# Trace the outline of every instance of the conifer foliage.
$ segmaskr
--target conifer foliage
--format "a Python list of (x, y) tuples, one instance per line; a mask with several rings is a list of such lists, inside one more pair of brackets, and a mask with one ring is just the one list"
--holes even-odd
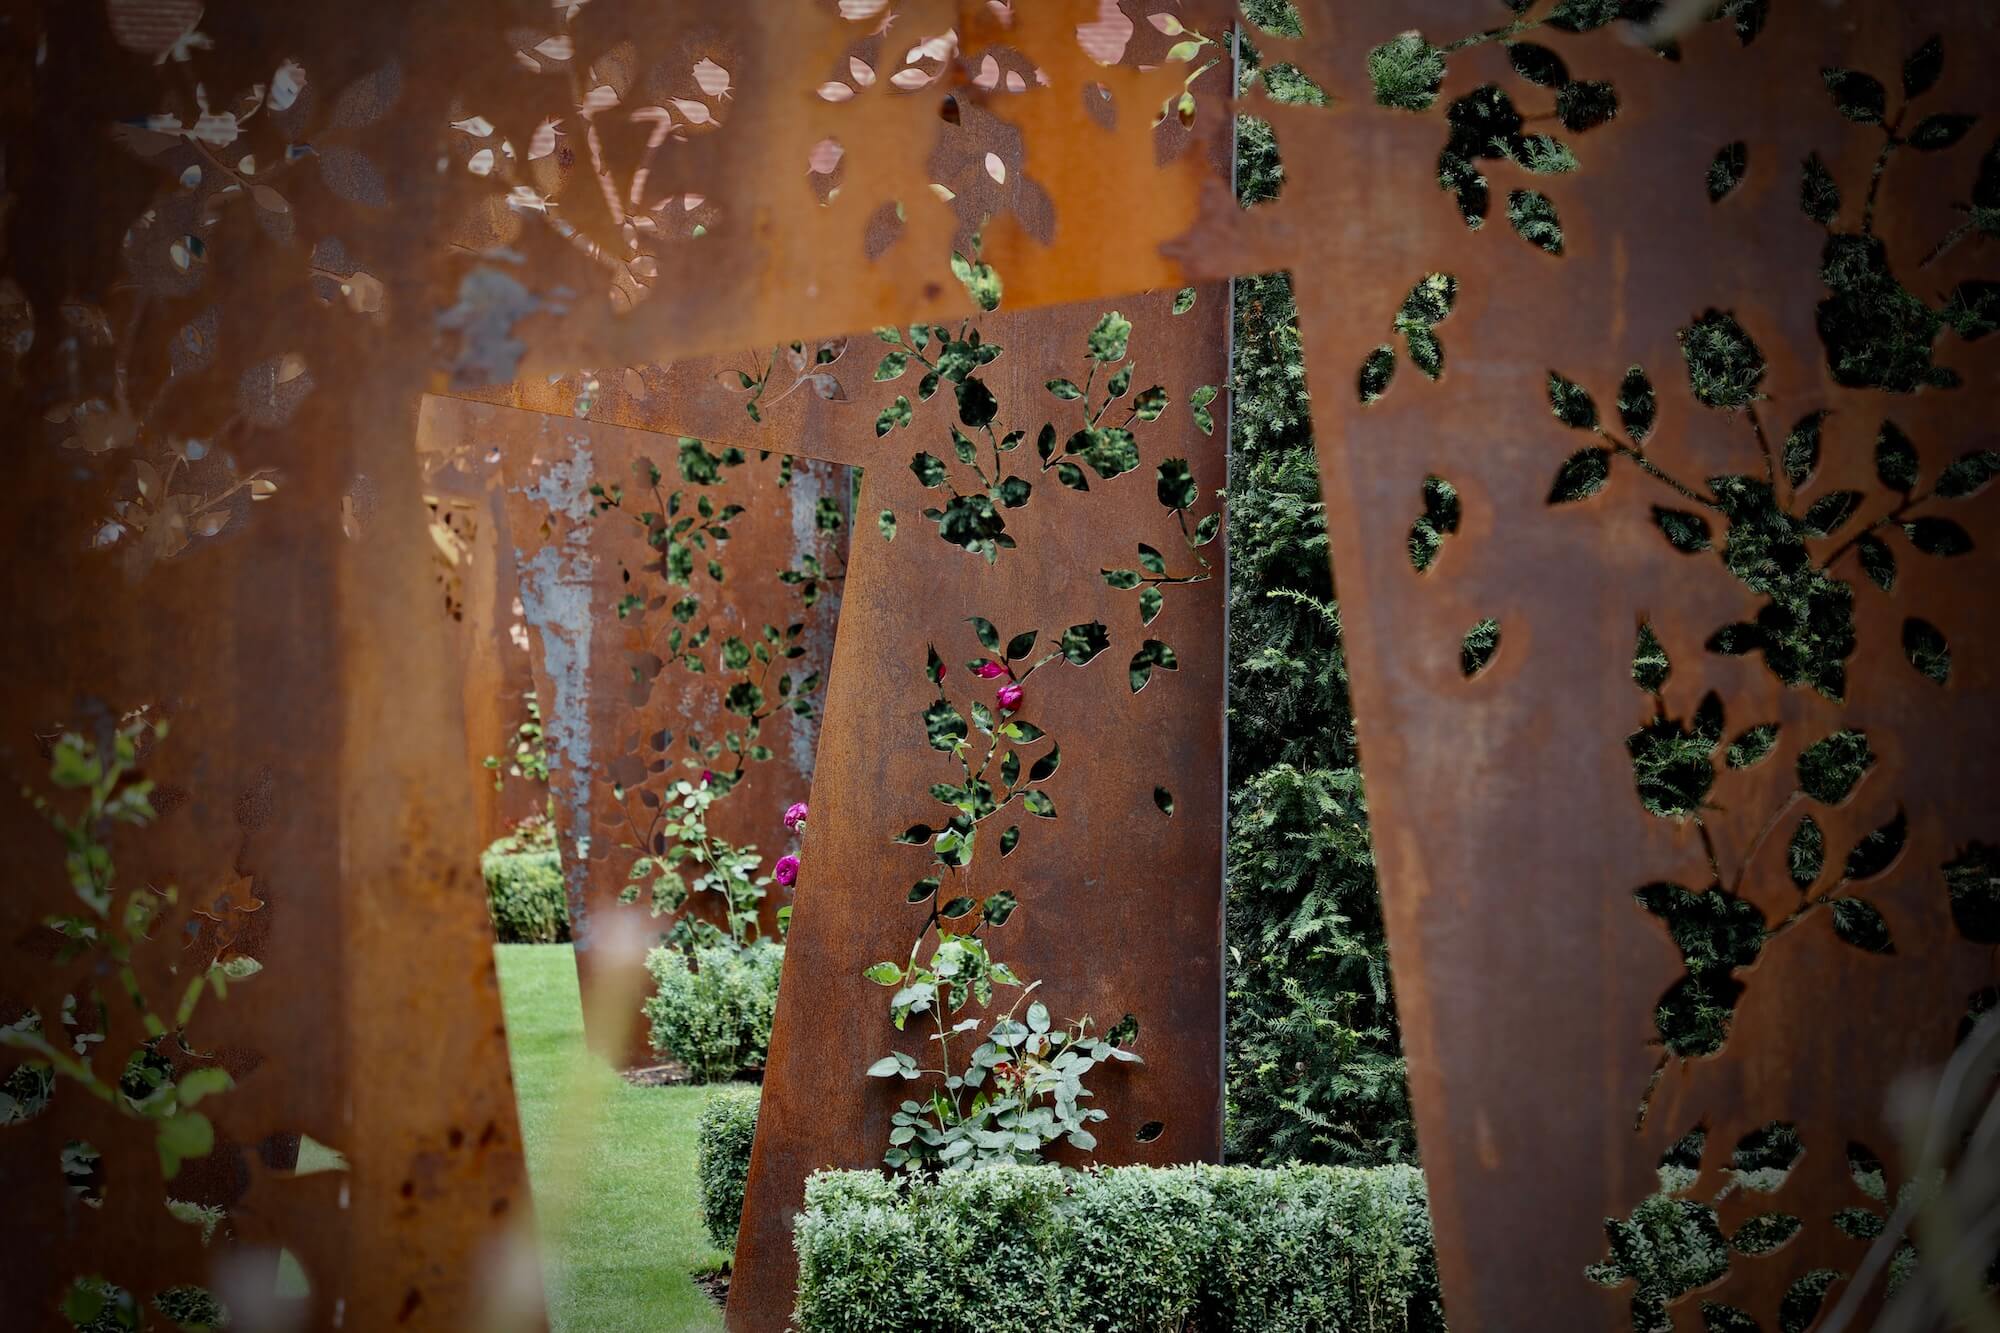
[[(1276, 273), (1236, 281), (1230, 505), (1230, 831), (1228, 895), (1228, 1151), (1232, 1160), (1260, 1166), (1295, 1161), (1367, 1165), (1414, 1158), (1415, 1148), (1354, 734), (1290, 278)], [(1247, 117), (1239, 123), (1237, 179), (1245, 207), (1276, 191), (1283, 179), (1268, 127)]]

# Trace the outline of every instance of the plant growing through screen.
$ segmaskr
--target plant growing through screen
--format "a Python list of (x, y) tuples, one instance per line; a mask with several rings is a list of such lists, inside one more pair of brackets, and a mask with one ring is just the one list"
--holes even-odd
[[(1059, 1139), (1086, 1153), (1097, 1145), (1090, 1128), (1107, 1114), (1084, 1105), (1088, 1072), (1104, 1062), (1139, 1060), (1119, 1039), (1096, 1035), (1088, 1016), (1060, 1025), (1032, 994), (1037, 987), (989, 952), (989, 932), (1005, 924), (1019, 906), (1015, 893), (1003, 889), (978, 898), (964, 892), (983, 825), (1001, 822), (1016, 807), (1033, 818), (1056, 819), (1058, 808), (1044, 786), (1061, 765), (1060, 745), (1043, 729), (1019, 715), (1027, 705), (1031, 681), (1041, 669), (1088, 665), (1110, 644), (1104, 626), (1095, 622), (1071, 626), (1039, 657), (1040, 631), (1027, 630), (1004, 640), (991, 622), (974, 616), (969, 623), (985, 654), (965, 664), (974, 679), (996, 683), (993, 706), (975, 700), (963, 712), (942, 688), (948, 669), (934, 647), (927, 650), (924, 677), (940, 694), (921, 714), (927, 744), (957, 761), (961, 781), (935, 783), (930, 795), (952, 812), (941, 827), (914, 824), (895, 841), (931, 849), (933, 873), (912, 885), (905, 900), (927, 911), (905, 962), (878, 962), (863, 975), (890, 990), (890, 1018), (900, 1032), (913, 1017), (930, 1023), (925, 1060), (897, 1050), (871, 1064), (868, 1075), (928, 1083), (921, 1096), (903, 1101), (894, 1114), (885, 1164), (901, 1170), (935, 1170), (999, 1161), (1032, 1161)], [(996, 837), (1001, 860), (1019, 846), (1022, 825), (1010, 822)], [(1019, 991), (1002, 1014), (983, 1018), (967, 1008), (988, 1009), (1001, 987)], [(1025, 761), (1023, 749), (1049, 746)]]

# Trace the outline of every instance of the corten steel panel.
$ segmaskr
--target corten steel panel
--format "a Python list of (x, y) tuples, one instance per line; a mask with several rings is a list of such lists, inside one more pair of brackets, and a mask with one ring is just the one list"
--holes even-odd
[[(1932, 492), (1953, 460), (1994, 448), (2000, 339), (1966, 340), (1934, 318), (1960, 282), (1993, 276), (1994, 252), (1970, 236), (1933, 257), (1978, 197), (1994, 203), (1993, 79), (2000, 17), (1990, 5), (1774, 7), (1748, 43), (1725, 21), (1695, 24), (1673, 63), (1655, 57), (1624, 23), (1581, 36), (1537, 28), (1576, 80), (1609, 80), (1617, 117), (1581, 133), (1547, 114), (1556, 94), (1513, 73), (1498, 41), (1454, 52), (1436, 104), (1424, 115), (1374, 106), (1363, 53), (1415, 27), (1440, 47), (1506, 16), (1483, 2), (1302, 4), (1306, 41), (1262, 40), (1266, 60), (1294, 60), (1332, 96), (1332, 107), (1253, 105), (1274, 124), (1288, 179), (1277, 202), (1243, 212), (1218, 191), (1187, 256), (1294, 272), (1401, 1021), (1452, 1329), (1628, 1327), (1630, 1283), (1605, 1290), (1582, 1276), (1606, 1251), (1606, 1226), (1654, 1193), (1661, 1154), (1691, 1129), (1706, 1127), (1700, 1179), (1680, 1197), (1712, 1202), (1742, 1137), (1774, 1120), (1796, 1124), (1805, 1155), (1776, 1194), (1735, 1188), (1720, 1205), (1722, 1235), (1765, 1209), (1801, 1217), (1804, 1234), (1673, 1307), (1677, 1328), (1695, 1328), (1704, 1300), (1734, 1306), (1771, 1328), (1791, 1282), (1815, 1267), (1852, 1273), (1868, 1246), (1831, 1225), (1838, 1208), (1877, 1205), (1851, 1181), (1845, 1145), (1858, 1141), (1888, 1160), (1891, 1191), (1907, 1179), (1883, 1105), (1896, 1075), (1943, 1062), (1975, 992), (1997, 979), (1991, 925), (1955, 929), (1944, 867), (1996, 835), (1995, 491), (1952, 499)], [(1825, 567), (1816, 633), (1837, 644), (1851, 591), (1853, 643), (1841, 699), (1781, 682), (1761, 653), (1727, 656), (1704, 645), (1769, 602), (1724, 566), (1725, 550), (1752, 572), (1753, 525), (1715, 511), (1708, 477), (1768, 473), (1787, 518), (1772, 518), (1774, 570)], [(1719, 1054), (1665, 1061), (1642, 1124), (1634, 1124), (1664, 1054), (1653, 1011), (1686, 974), (1679, 949), (1634, 891), (1661, 881), (1740, 897), (1775, 936), (1716, 988), (1743, 987)], [(1961, 384), (1906, 393), (1837, 382), (1819, 331), (1844, 319), (1819, 274), (1823, 250), (1857, 244), (1869, 213), (1890, 269), (1917, 305), (1863, 314), (1861, 329), (1908, 339), (1906, 366), (1949, 368)], [(1692, 726), (1709, 691), (1720, 701), (1722, 744), (1697, 760), (1716, 775), (1698, 820), (1651, 816), (1639, 801), (1626, 738), (1654, 721), (1656, 704), (1632, 679), (1640, 621), (1655, 629), (1672, 665), (1659, 711)], [(1510, 161), (1481, 160), (1492, 198), (1483, 230), (1471, 232), (1436, 175), (1450, 105), (1488, 83), (1575, 151), (1574, 173), (1535, 176)], [(1613, 443), (1556, 420), (1546, 382), (1552, 370), (1583, 386), (1610, 435), (1629, 445), (1618, 402), (1627, 367), (1644, 367), (1658, 398), (1644, 458), (1689, 496), (1617, 453), (1600, 492), (1551, 505), (1559, 467), (1579, 450)], [(1698, 403), (1677, 336), (1711, 309), (1732, 314), (1767, 362), (1748, 411)], [(1885, 119), (1909, 137), (1931, 113), (1980, 113), (1970, 136), (1933, 124), (1931, 149), (1884, 152), (1883, 130), (1842, 118), (1822, 71), (1865, 70), (1887, 88)], [(1798, 795), (1801, 751), (1844, 728), (1864, 732), (1875, 763), (1838, 805)], [(1413, 285), (1430, 272), (1457, 279), (1435, 383), (1414, 364), (1394, 321)], [(1406, 551), (1428, 474), (1457, 487), (1463, 516), (1426, 573)], [(1508, 225), (1510, 191), (1543, 190), (1561, 218), (1562, 255), (1547, 254)], [(1879, 909), (1895, 953), (1868, 952), (1837, 937), (1827, 894)], [(1902, 852), (1883, 874), (1845, 881), (1850, 848), (1904, 816)], [(1876, 476), (1885, 420), (1913, 441), (1921, 475), (1908, 498)], [(1824, 830), (1826, 866), (1808, 893), (1792, 884), (1787, 850), (1805, 813)], [(1941, 686), (1914, 668), (1904, 646), (1912, 617), (1950, 641), (1949, 678)], [(1801, 211), (1801, 164), (1815, 153), (1841, 194), (1829, 229)], [(1817, 466), (1794, 482), (1781, 458), (1794, 424), (1826, 411)], [(1940, 32), (1943, 76), (1906, 111), (1902, 62)], [(1727, 767), (1722, 747), (1760, 723), (1779, 724), (1775, 752), (1755, 767)], [(1681, 554), (1655, 524), (1654, 505), (1701, 515), (1708, 549)], [(1468, 680), (1460, 639), (1486, 616), (1498, 619), (1498, 655)], [(1864, 530), (1888, 545), (1899, 572), (1887, 593), (1863, 573), (1855, 541)], [(1363, 404), (1358, 372), (1381, 343), (1397, 365), (1380, 400)], [(1732, 143), (1746, 148), (1747, 174), (1712, 203), (1710, 165)], [(1854, 516), (1833, 522), (1842, 489), (1857, 493)]]
[[(507, 499), (543, 717), (580, 979), (587, 986), (606, 969), (624, 969), (634, 991), (648, 987), (630, 974), (673, 923), (674, 915), (652, 916), (648, 888), (637, 905), (620, 904), (637, 856), (667, 851), (658, 797), (677, 780), (738, 771), (734, 753), (703, 759), (699, 745), (744, 730), (744, 720), (724, 708), (725, 691), (739, 679), (758, 679), (770, 704), (753, 743), (769, 747), (771, 759), (741, 761), (742, 778), (710, 811), (713, 837), (762, 852), (765, 874), (796, 841), (781, 821), (787, 806), (808, 797), (819, 709), (839, 606), (838, 582), (810, 608), (778, 575), (812, 555), (835, 577), (843, 571), (845, 471), (833, 464), (749, 455), (711, 484), (691, 484), (681, 472), (677, 437), (576, 418), (569, 403), (559, 416), (427, 397), (418, 430), (425, 447), (501, 454), (510, 482)], [(699, 496), (745, 509), (726, 524), (728, 540), (699, 551), (687, 585), (670, 584), (636, 516), (665, 510), (675, 490), (690, 514)], [(755, 643), (769, 624), (782, 633), (796, 624), (802, 656), (737, 674), (722, 670), (718, 647), (731, 636)], [(624, 1066), (653, 1063), (644, 1023), (622, 1017), (615, 1031), (590, 1033), (594, 1045)], [(809, 716), (784, 708), (777, 682), (787, 673), (800, 682), (819, 673)], [(706, 624), (712, 635), (696, 672), (670, 650), (670, 634), (690, 635)], [(789, 902), (788, 890), (772, 885), (759, 918), (763, 933), (775, 935), (775, 913)], [(692, 898), (689, 910), (719, 926), (727, 923), (712, 893)], [(822, 497), (843, 512), (841, 531), (823, 529), (817, 521)], [(601, 509), (590, 487), (624, 488), (619, 509)], [(701, 609), (684, 625), (671, 609), (682, 596), (697, 597)], [(640, 927), (629, 935), (608, 929), (608, 915), (622, 916)], [(648, 465), (661, 471), (660, 495), (649, 494)], [(724, 566), (720, 584), (705, 567), (711, 554)], [(619, 613), (628, 595), (642, 600)]]
[[(940, 692), (924, 678), (927, 644), (947, 662), (942, 692), (959, 706), (992, 701), (994, 682), (971, 679), (965, 662), (985, 653), (965, 618), (988, 617), (1005, 637), (1038, 628), (1041, 656), (1068, 625), (1102, 621), (1111, 646), (1081, 668), (1058, 660), (1030, 676), (1020, 712), (1061, 746), (1062, 763), (1047, 785), (1057, 818), (992, 818), (980, 831), (989, 840), (1008, 822), (1024, 825), (1019, 845), (1003, 861), (990, 842), (942, 896), (1014, 891), (1021, 905), (991, 936), (994, 953), (1044, 984), (1039, 994), (1057, 1017), (1090, 1015), (1102, 1030), (1133, 1014), (1145, 1065), (1111, 1065), (1090, 1079), (1095, 1104), (1109, 1112), (1094, 1158), (1107, 1163), (1217, 1160), (1221, 1147), (1222, 571), (1218, 539), (1210, 580), (1168, 589), (1159, 618), (1142, 627), (1134, 592), (1109, 589), (1098, 571), (1134, 565), (1137, 542), (1158, 546), (1176, 576), (1194, 569), (1173, 518), (1156, 497), (1155, 468), (1170, 457), (1189, 460), (1208, 512), (1226, 476), (1225, 427), (1206, 437), (1191, 424), (1187, 393), (1225, 380), (1226, 287), (1206, 286), (1188, 314), (1170, 315), (1171, 292), (982, 319), (981, 329), (1005, 350), (982, 374), (1000, 400), (1006, 430), (1072, 419), (1077, 405), (1057, 402), (1042, 386), (1056, 376), (1084, 377), (1084, 338), (1104, 308), (1120, 308), (1133, 322), (1134, 384), (1164, 384), (1173, 402), (1160, 421), (1139, 428), (1141, 466), (1077, 493), (1037, 469), (1031, 442), (1009, 458), (1035, 489), (1006, 519), (1019, 544), (992, 563), (945, 543), (921, 513), (943, 494), (922, 488), (908, 463), (918, 449), (949, 455), (950, 388), (917, 407), (913, 425), (876, 440), (872, 421), (900, 384), (870, 385), (866, 377), (885, 345), (849, 346), (843, 380), (856, 404), (824, 409), (803, 447), (873, 458), (864, 475), (800, 877), (730, 1297), (731, 1328), (782, 1329), (790, 1313), (796, 1262), (790, 1235), (808, 1173), (820, 1168), (875, 1166), (888, 1145), (889, 1116), (909, 1086), (862, 1073), (892, 1048), (921, 1052), (920, 1023), (899, 1036), (888, 1022), (888, 992), (859, 975), (874, 962), (907, 958), (928, 910), (905, 902), (909, 885), (935, 871), (927, 849), (891, 841), (912, 824), (943, 819), (928, 785), (956, 778), (958, 765), (928, 745), (922, 713)], [(1126, 665), (1147, 638), (1171, 643), (1180, 663), (1132, 692)], [(898, 517), (893, 542), (872, 529), (882, 509)], [(1172, 792), (1172, 817), (1155, 805), (1155, 786)], [(1156, 1120), (1165, 1128), (1148, 1143), (1135, 1136)]]
[[(99, 734), (120, 711), (145, 706), (173, 725), (143, 758), (159, 822), (113, 836), (118, 894), (178, 893), (131, 955), (132, 977), (171, 1030), (187, 987), (216, 957), (255, 959), (263, 970), (206, 999), (165, 1047), (178, 1073), (221, 1067), (236, 1085), (200, 1101), (215, 1141), (164, 1181), (152, 1122), (60, 1075), (46, 1110), (1, 1132), (0, 1288), (18, 1327), (64, 1327), (58, 1304), (72, 1277), (96, 1274), (133, 1292), (150, 1327), (155, 1294), (174, 1284), (211, 1286), (245, 1326), (466, 1328), (504, 1287), (541, 1318), (533, 1271), (501, 1284), (487, 1262), (527, 1211), (519, 1138), (460, 757), (464, 744), (458, 692), (435, 595), (409, 422), (431, 341), (419, 322), (375, 319), (322, 277), (331, 236), (374, 275), (389, 310), (421, 310), (427, 284), (431, 146), (395, 132), (388, 106), (422, 124), (449, 114), (442, 87), (370, 81), (385, 64), (436, 65), (450, 53), (422, 45), (387, 11), (259, 10), (252, 39), (223, 15), (199, 68), (155, 60), (159, 18), (193, 21), (191, 6), (68, 5), (16, 12), (0, 36), (7, 215), (0, 292), (10, 322), (0, 381), (12, 466), (2, 505), (16, 544), (7, 562), (0, 818), (14, 871), (1, 914), (0, 1016), (10, 1023), (34, 1008), (63, 1046), (62, 997), (103, 993), (108, 1035), (85, 1048), (99, 1075), (113, 1081), (147, 1033), (102, 954), (60, 962), (44, 917), (85, 912), (64, 872), (63, 844), (20, 792), (49, 793), (50, 734), (66, 727)], [(180, 107), (192, 123), (196, 77), (223, 109), (293, 52), (310, 52), (324, 99), (252, 121), (221, 162), (218, 143), (140, 129), (129, 118)], [(396, 211), (373, 208), (307, 167), (283, 167), (285, 139), (311, 137), (328, 163), (364, 154), (395, 187)], [(74, 1198), (57, 1163), (72, 1139), (100, 1150), (102, 1207)], [(227, 1210), (213, 1242), (165, 1210), (169, 1196)], [(311, 1292), (295, 1300), (273, 1295), (281, 1247), (297, 1259)], [(241, 188), (250, 154), (270, 171), (267, 194)], [(345, 1168), (302, 1144), (302, 1135), (345, 1156)], [(53, 794), (64, 815), (77, 811), (74, 791)]]
[[(473, 780), (474, 825), (482, 849), (532, 815), (543, 814), (548, 802), (547, 784), (509, 773), (519, 740), (518, 728), (529, 719), (526, 703), (535, 690), (526, 625), (519, 607), (514, 549), (508, 533), (502, 473), (496, 461), (424, 454), (424, 490), (432, 500), (432, 532), (439, 592), (447, 614), (466, 718), (466, 757)], [(497, 772), (485, 764), (489, 756), (501, 761)]]
[[(607, 365), (647, 364), (919, 316), (961, 316), (971, 306), (937, 264), (985, 221), (988, 255), (1014, 275), (1017, 307), (1181, 283), (1181, 268), (1159, 246), (1192, 223), (1211, 154), (1227, 145), (1227, 63), (1214, 43), (1188, 61), (1166, 58), (1187, 36), (1148, 22), (1140, 5), (1067, 0), (990, 4), (983, 0), (767, 0), (727, 7), (604, 0), (567, 8), (515, 0), (507, 6), (443, 6), (412, 18), (449, 29), (461, 47), (448, 75), (459, 100), (443, 144), (452, 168), (476, 172), (449, 237), (463, 252), (467, 304), (526, 342), (525, 378)], [(1172, 7), (1191, 30), (1222, 39), (1229, 13), (1215, 0)], [(514, 379), (509, 361), (525, 350), (494, 340), (472, 355), (494, 372), (452, 384)], [(1188, 126), (1177, 113), (1154, 125), (1197, 69)]]

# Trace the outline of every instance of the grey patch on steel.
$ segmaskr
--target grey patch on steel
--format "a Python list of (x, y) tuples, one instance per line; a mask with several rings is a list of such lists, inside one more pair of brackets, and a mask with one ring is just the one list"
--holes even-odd
[[(795, 566), (805, 555), (819, 555), (822, 541), (816, 520), (818, 503), (822, 496), (840, 498), (847, 481), (847, 468), (799, 458), (793, 471), (789, 492), (792, 539), (791, 561)], [(822, 682), (819, 698), (825, 698), (840, 600), (839, 592), (832, 586), (823, 587), (815, 615), (803, 638), (807, 662), (821, 662)], [(820, 724), (817, 711), (811, 716), (802, 716), (786, 708), (784, 714), (787, 730), (786, 750), (793, 770), (810, 783), (814, 770)]]
[(566, 768), (579, 776), (568, 792), (572, 829), (585, 830), (576, 837), (573, 853), (562, 858), (565, 893), (570, 910), (572, 938), (577, 952), (587, 952), (593, 942), (586, 890), (589, 882), (590, 775), (594, 772), (594, 740), (589, 721), (594, 560), (589, 550), (590, 486), (595, 471), (587, 436), (568, 435), (569, 456), (551, 462), (533, 482), (516, 491), (569, 521), (558, 540), (545, 545), (530, 557), (516, 551), (521, 599), (527, 621), (541, 637), (545, 669), (553, 694), (543, 708), (544, 743), (551, 770)]
[(438, 329), (459, 334), (459, 344), (451, 364), (451, 385), (459, 389), (511, 382), (527, 346), (512, 334), (515, 323), (544, 308), (561, 314), (561, 306), (543, 301), (514, 277), (496, 268), (483, 265), (466, 274), (459, 285), (457, 304), (437, 314)]

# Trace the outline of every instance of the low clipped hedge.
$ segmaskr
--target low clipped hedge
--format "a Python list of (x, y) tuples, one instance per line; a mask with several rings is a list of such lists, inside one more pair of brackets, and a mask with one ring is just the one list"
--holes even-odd
[(812, 1176), (794, 1233), (800, 1267), (795, 1324), (800, 1333), (859, 1333), (887, 1329), (944, 1333), (1007, 1333), (1058, 1329), (1126, 1333), (1442, 1333), (1444, 1326), (1423, 1176), (1410, 1166), (1253, 1168), (1202, 1166), (1110, 1168), (1079, 1173), (1052, 1166), (1003, 1166), (947, 1173), (932, 1181), (867, 1172), (827, 1172)]
[(734, 1086), (717, 1089), (704, 1103), (697, 1122), (697, 1172), (699, 1205), (705, 1227), (716, 1248), (734, 1253), (762, 1090), (753, 1086)]
[(762, 1069), (768, 1048), (784, 951), (775, 941), (758, 940), (740, 948), (726, 942), (696, 949), (692, 959), (678, 947), (659, 947), (648, 952), (645, 962), (656, 992), (642, 1004), (651, 1047), (660, 1057), (680, 1060), (696, 1083), (725, 1082), (744, 1070)]
[(502, 850), (510, 845), (510, 839), (501, 839), (480, 858), (489, 897), (489, 910), (498, 941), (505, 943), (555, 943), (569, 940), (569, 923), (559, 854), (553, 850)]

